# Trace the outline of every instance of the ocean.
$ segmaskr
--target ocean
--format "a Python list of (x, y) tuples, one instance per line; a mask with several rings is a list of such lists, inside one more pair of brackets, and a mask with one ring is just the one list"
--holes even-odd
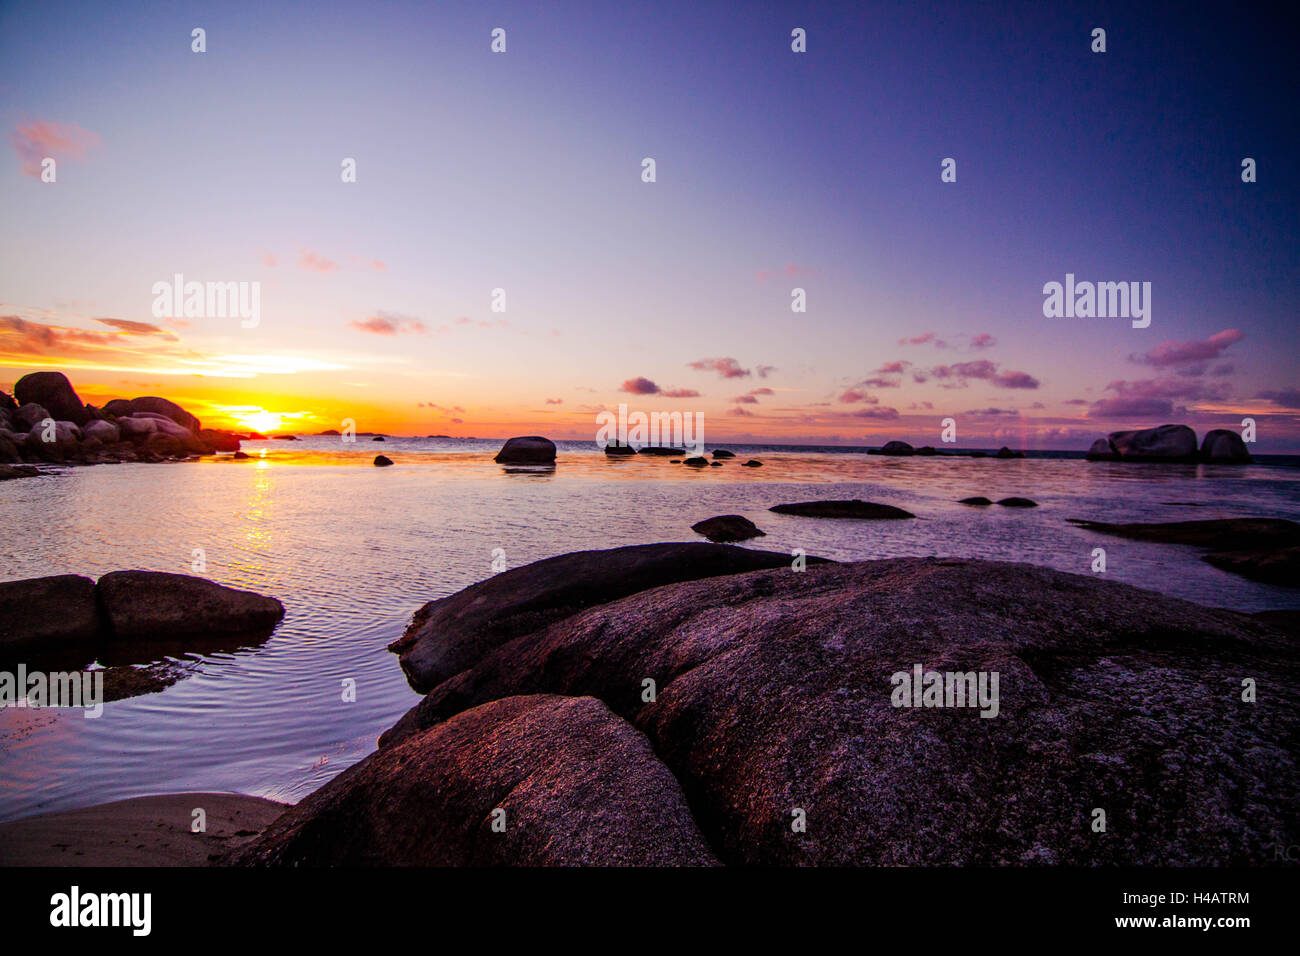
[[(54, 710), (0, 709), (0, 821), (142, 795), (192, 790), (230, 791), (295, 802), (373, 750), (377, 737), (418, 700), (385, 646), (400, 635), (417, 607), (491, 575), (495, 550), (509, 568), (566, 552), (651, 542), (703, 540), (689, 526), (714, 514), (743, 513), (767, 533), (745, 546), (848, 560), (934, 555), (1017, 561), (1091, 575), (1093, 548), (1106, 549), (1108, 578), (1206, 605), (1244, 611), (1300, 607), (1300, 590), (1250, 582), (1202, 563), (1199, 549), (1106, 537), (1067, 525), (1067, 517), (1106, 521), (1167, 521), (1249, 516), (1300, 519), (1300, 459), (1273, 457), (1248, 466), (1087, 463), (1080, 453), (1031, 453), (1027, 459), (887, 458), (845, 448), (729, 445), (738, 457), (719, 468), (691, 469), (663, 458), (608, 459), (588, 442), (561, 442), (554, 471), (506, 469), (491, 462), (500, 440), (389, 439), (381, 443), (359, 436), (355, 445), (324, 437), (243, 443), (252, 460), (206, 459), (196, 462), (82, 467), (0, 484), (0, 519), (9, 530), (0, 557), (0, 581), (65, 573), (93, 576), (128, 567), (189, 574), (198, 548), (212, 580), (280, 598), (286, 617), (264, 646), (191, 658), (194, 674), (162, 692), (107, 704), (100, 719)], [(841, 521), (771, 515), (772, 504), (826, 498), (856, 498), (899, 506), (918, 515), (908, 521)], [(1039, 508), (967, 507), (958, 498), (1029, 496)], [(379, 452), (395, 460), (392, 469), (372, 467)], [(343, 700), (348, 678), (356, 682), (356, 702)], [(741, 468), (749, 456), (762, 460), (763, 468)]]

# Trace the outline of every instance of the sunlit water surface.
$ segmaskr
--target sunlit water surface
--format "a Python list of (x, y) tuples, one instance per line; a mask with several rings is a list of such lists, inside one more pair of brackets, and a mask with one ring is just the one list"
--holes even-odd
[[(768, 533), (751, 546), (855, 560), (924, 554), (1015, 560), (1088, 575), (1095, 546), (1107, 549), (1107, 577), (1205, 604), (1246, 611), (1300, 606), (1300, 591), (1248, 582), (1204, 564), (1198, 549), (1104, 538), (1065, 524), (1067, 516), (1121, 522), (1256, 516), (1300, 518), (1300, 469), (1275, 466), (1127, 466), (1070, 459), (900, 459), (821, 451), (782, 451), (733, 445), (740, 459), (697, 471), (659, 459), (610, 460), (587, 445), (563, 443), (553, 472), (510, 471), (490, 462), (497, 443), (389, 439), (385, 444), (319, 439), (244, 444), (254, 459), (86, 467), (0, 484), (0, 519), (5, 529), (0, 581), (68, 572), (92, 576), (120, 568), (190, 572), (194, 549), (204, 549), (208, 578), (280, 598), (288, 613), (262, 647), (197, 658), (196, 674), (160, 693), (108, 704), (99, 720), (68, 711), (0, 709), (0, 820), (145, 794), (190, 790), (234, 791), (294, 802), (373, 750), (377, 736), (418, 700), (385, 645), (399, 636), (416, 607), (489, 576), (493, 549), (502, 548), (510, 568), (565, 552), (641, 543), (700, 540), (689, 525), (714, 514), (744, 513)], [(904, 507), (919, 520), (862, 522), (806, 519), (770, 514), (771, 504), (820, 498), (857, 498)], [(955, 502), (969, 495), (1032, 497), (1038, 509), (971, 508)], [(370, 458), (379, 451), (396, 460), (396, 468), (374, 468)], [(341, 699), (346, 678), (356, 680), (356, 702)], [(762, 469), (738, 466), (752, 454), (762, 458)]]

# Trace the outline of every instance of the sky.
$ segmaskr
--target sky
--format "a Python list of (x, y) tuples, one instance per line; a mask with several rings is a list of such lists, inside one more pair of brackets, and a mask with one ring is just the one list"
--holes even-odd
[[(891, 439), (938, 445), (945, 418), (953, 418), (959, 445), (1083, 449), (1108, 431), (1183, 421), (1199, 431), (1257, 421), (1257, 453), (1300, 451), (1300, 199), (1295, 71), (1288, 32), (1246, 5), (898, 3), (103, 4), (0, 1), (0, 390), (39, 368), (64, 370), (86, 402), (158, 393), (214, 426), (313, 433), (353, 420), (359, 430), (402, 435), (595, 437), (602, 409), (702, 412), (709, 440), (875, 445)], [(1127, 317), (1046, 317), (1044, 284), (1076, 281), (1150, 283), (1150, 326), (1136, 329)], [(256, 283), (260, 308), (255, 325), (229, 310), (156, 309), (155, 283)], [(1256, 160), (1256, 182), (1241, 181), (1245, 157)], [(1097, 27), (1106, 30), (1106, 52), (1091, 51)], [(792, 50), (794, 29), (806, 31), (806, 53)], [(205, 53), (192, 50), (194, 28), (205, 30)], [(495, 29), (505, 30), (505, 52), (492, 52)], [(955, 182), (940, 177), (946, 158), (955, 160)]]

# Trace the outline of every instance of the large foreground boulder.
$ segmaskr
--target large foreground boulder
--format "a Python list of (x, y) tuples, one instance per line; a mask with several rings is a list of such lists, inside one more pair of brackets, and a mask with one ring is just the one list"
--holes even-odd
[(95, 582), (89, 578), (75, 575), (59, 575), (0, 583), (0, 663), (34, 662), (44, 659), (61, 660), (70, 655), (84, 657), (82, 664), (91, 662), (90, 650), (100, 634), (100, 623), (94, 593)]
[(90, 420), (90, 414), (63, 373), (51, 371), (31, 373), (20, 378), (15, 384), (14, 395), (19, 405), (33, 403), (43, 406), (54, 419), (69, 421), (80, 426)]
[(713, 865), (715, 859), (693, 819), (679, 785), (640, 732), (591, 697), (526, 696), (496, 701), (466, 712), (357, 764), (299, 803), (229, 861), (241, 865), (330, 866), (630, 865), (635, 866)]
[(283, 618), (284, 606), (276, 599), (227, 587), (205, 579), (172, 573), (130, 570), (110, 572), (100, 578), (96, 587), (96, 596), (114, 641), (169, 640), (227, 635), (268, 633)]
[[(1293, 748), (1300, 731), (1300, 668), (1288, 638), (1261, 621), (1112, 582), (1024, 565), (932, 558), (810, 566), (803, 574), (783, 569), (686, 582), (626, 597), (505, 643), (435, 690), (380, 741), (384, 749), (418, 745), (422, 734), (472, 707), (520, 694), (592, 695), (641, 730), (688, 796), (695, 819), (719, 860), (735, 864), (904, 865), (1269, 865), (1280, 859), (1276, 849), (1300, 843), (1300, 776)], [(919, 667), (924, 675), (968, 675), (974, 702), (949, 689), (914, 696), (906, 685)], [(375, 789), (365, 806), (393, 827), (408, 826), (409, 804), (388, 805), (387, 790)], [(311, 840), (350, 840), (344, 825)], [(1243, 699), (1246, 678), (1258, 693)], [(412, 752), (394, 748), (393, 763)], [(579, 748), (573, 764), (592, 759)]]
[(502, 464), (543, 465), (554, 464), (556, 457), (556, 447), (553, 442), (542, 436), (511, 437), (494, 458), (495, 462)]
[(1110, 446), (1121, 461), (1194, 461), (1199, 457), (1195, 432), (1186, 425), (1167, 424), (1157, 427), (1138, 430), (1113, 432), (1108, 437)]
[[(677, 582), (791, 565), (789, 555), (706, 543), (669, 543), (570, 553), (499, 573), (448, 597), (429, 602), (417, 611), (402, 637), (388, 647), (400, 656), (401, 665), (413, 689), (424, 692), (472, 665), (500, 644), (589, 608), (637, 592)], [(810, 564), (823, 560), (809, 557)]]

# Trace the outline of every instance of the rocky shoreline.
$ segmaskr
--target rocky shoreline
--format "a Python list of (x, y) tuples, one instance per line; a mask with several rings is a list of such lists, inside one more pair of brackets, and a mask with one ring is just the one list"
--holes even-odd
[(0, 477), (16, 478), (34, 475), (31, 464), (91, 465), (130, 462), (157, 463), (225, 453), (239, 454), (241, 440), (251, 436), (226, 431), (203, 428), (199, 419), (167, 399), (150, 396), (109, 401), (101, 408), (83, 403), (64, 374), (58, 372), (34, 372), (17, 380), (13, 397), (0, 391), (0, 467), (6, 470)]
[[(567, 555), (508, 571), (422, 607), (393, 649), (422, 700), (380, 739), (380, 749), (306, 798), (222, 862), (234, 865), (353, 866), (404, 865), (1268, 865), (1300, 835), (1295, 795), (1300, 774), (1289, 753), (1300, 727), (1300, 670), (1287, 635), (1263, 619), (1200, 606), (1120, 584), (1019, 564), (948, 559), (816, 562), (797, 572), (784, 555), (701, 544), (639, 546)], [(1001, 674), (996, 711), (898, 707), (890, 677), (917, 664), (948, 671)], [(1099, 808), (1110, 822), (1103, 833), (1092, 826)], [(1247, 680), (1260, 688), (1258, 700), (1242, 691)]]

